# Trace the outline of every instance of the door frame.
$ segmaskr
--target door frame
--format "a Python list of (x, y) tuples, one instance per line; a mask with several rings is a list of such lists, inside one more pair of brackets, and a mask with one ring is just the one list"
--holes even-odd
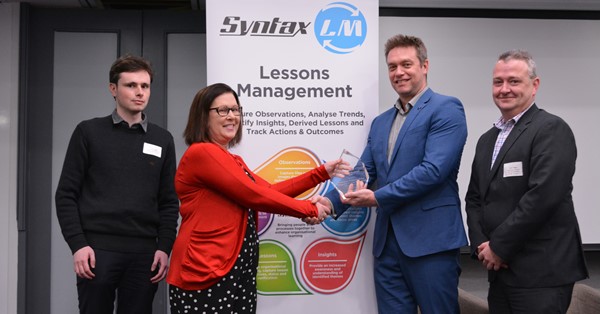
[[(51, 313), (51, 263), (52, 203), (54, 199), (52, 188), (52, 145), (53, 113), (54, 33), (58, 31), (71, 32), (91, 32), (114, 33), (118, 36), (117, 55), (128, 53), (141, 55), (150, 60), (156, 73), (152, 87), (152, 95), (147, 112), (154, 123), (166, 128), (167, 120), (167, 52), (166, 35), (170, 33), (205, 33), (205, 11), (167, 11), (71, 9), (54, 9), (33, 7), (27, 4), (21, 4), (20, 65), (18, 164), (18, 194), (17, 198), (18, 256), (17, 313)], [(163, 281), (159, 287), (154, 304), (154, 313), (168, 313), (166, 286)]]

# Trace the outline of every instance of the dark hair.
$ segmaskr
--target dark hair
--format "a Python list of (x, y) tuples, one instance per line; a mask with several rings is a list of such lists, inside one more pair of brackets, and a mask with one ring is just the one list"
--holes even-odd
[(498, 57), (498, 61), (507, 62), (511, 60), (518, 60), (523, 61), (527, 64), (528, 68), (528, 74), (531, 79), (535, 79), (537, 77), (536, 68), (536, 64), (532, 56), (528, 51), (515, 49), (513, 50), (507, 51), (503, 53)]
[(391, 50), (397, 47), (414, 47), (416, 50), (418, 59), (422, 65), (427, 59), (427, 50), (424, 43), (420, 38), (413, 36), (398, 34), (388, 39), (385, 45), (385, 55), (386, 59)]
[(112, 65), (109, 72), (109, 83), (117, 84), (121, 73), (126, 72), (131, 72), (146, 71), (149, 75), (152, 83), (153, 77), (153, 71), (150, 63), (144, 58), (127, 54), (118, 58)]
[[(222, 94), (231, 93), (235, 98), (237, 105), (240, 106), (238, 95), (231, 87), (223, 83), (216, 83), (201, 89), (195, 96), (191, 104), (189, 114), (188, 121), (185, 129), (183, 135), (185, 142), (188, 146), (194, 143), (212, 143), (209, 132), (208, 122), (209, 120), (209, 110), (214, 100)], [(238, 144), (241, 140), (242, 136), (243, 114), (240, 114), (240, 124), (236, 134), (232, 140), (228, 143), (228, 147), (232, 147)]]

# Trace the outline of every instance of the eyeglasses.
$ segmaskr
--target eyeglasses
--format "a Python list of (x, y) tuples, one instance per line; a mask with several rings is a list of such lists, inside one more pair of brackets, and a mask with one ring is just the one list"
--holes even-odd
[(218, 114), (220, 116), (224, 117), (228, 115), (230, 111), (231, 112), (232, 112), (234, 116), (240, 116), (242, 109), (242, 107), (241, 106), (235, 107), (230, 108), (225, 106), (220, 106), (222, 107), (209, 108), (209, 110), (215, 110)]

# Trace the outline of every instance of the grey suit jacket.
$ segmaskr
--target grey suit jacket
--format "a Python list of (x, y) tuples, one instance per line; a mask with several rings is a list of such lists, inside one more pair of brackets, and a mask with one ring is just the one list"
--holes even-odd
[(569, 126), (560, 118), (540, 109), (534, 104), (519, 120), (504, 143), (491, 170), (490, 168), (493, 149), (499, 129), (493, 127), (481, 136), (477, 144), (466, 201), (467, 221), (472, 252), (474, 256), (478, 246), (485, 241), (490, 241), (490, 248), (508, 264), (508, 268), (489, 272), (489, 281), (501, 280), (507, 285), (521, 287), (547, 287), (571, 283), (589, 277), (583, 255), (581, 238), (572, 198), (572, 178), (574, 174), (577, 153), (574, 136)]

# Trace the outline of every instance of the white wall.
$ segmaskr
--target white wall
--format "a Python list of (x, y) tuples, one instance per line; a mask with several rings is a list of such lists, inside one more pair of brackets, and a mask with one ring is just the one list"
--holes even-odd
[(17, 305), (17, 224), (16, 220), (17, 172), (18, 91), (19, 13), (19, 3), (0, 4), (0, 44), (0, 84), (0, 229), (0, 313), (16, 313)]

